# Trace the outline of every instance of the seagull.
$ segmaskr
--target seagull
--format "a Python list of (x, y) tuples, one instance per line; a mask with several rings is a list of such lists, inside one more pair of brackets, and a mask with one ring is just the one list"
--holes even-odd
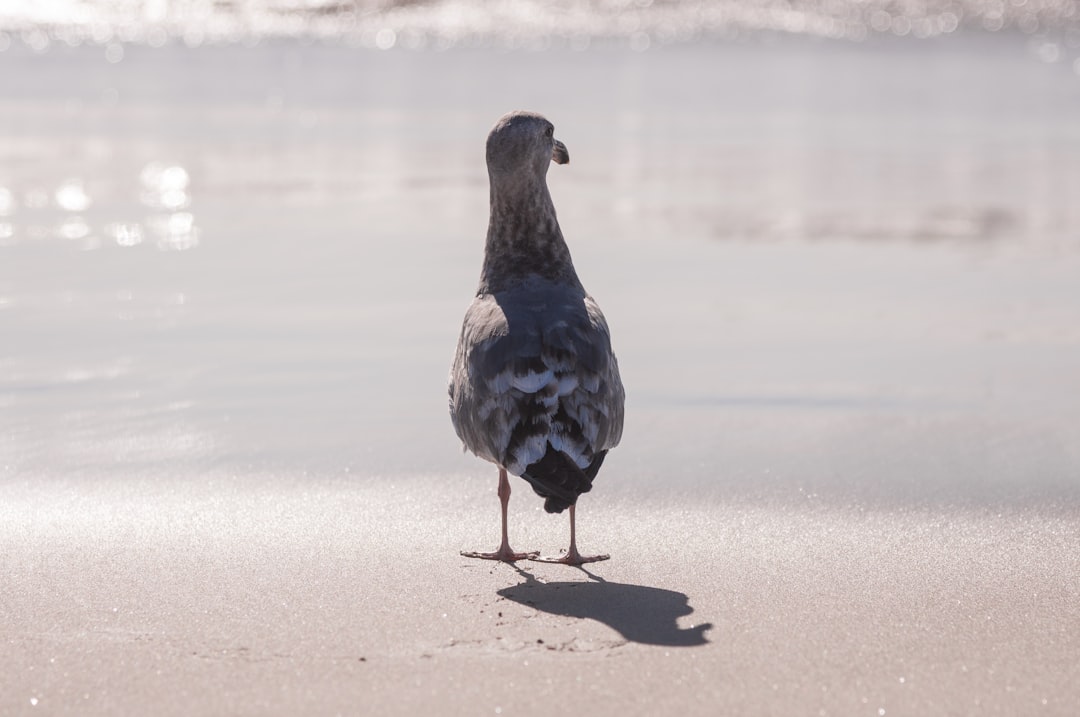
[[(462, 556), (510, 562), (527, 559), (576, 565), (608, 559), (608, 555), (581, 556), (576, 545), (576, 502), (581, 494), (589, 491), (608, 451), (617, 445), (622, 433), (625, 395), (605, 316), (579, 280), (559, 224), (546, 180), (549, 163), (568, 164), (569, 151), (554, 135), (554, 124), (535, 112), (512, 112), (500, 118), (487, 136), (486, 157), (490, 184), (490, 215), (481, 276), (474, 300), (467, 309), (449, 378), (449, 409), (454, 428), (465, 449), (499, 467), (498, 495), (501, 505), (501, 546), (494, 552), (462, 552)], [(507, 508), (511, 490), (508, 474), (522, 477), (544, 499), (545, 511), (558, 514), (569, 507), (571, 545), (560, 557), (540, 557), (538, 552), (514, 552), (508, 542)]]

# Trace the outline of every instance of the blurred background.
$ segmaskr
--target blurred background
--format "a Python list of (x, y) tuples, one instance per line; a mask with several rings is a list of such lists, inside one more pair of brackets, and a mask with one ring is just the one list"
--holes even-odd
[(531, 109), (549, 116), (573, 161), (548, 173), (553, 195), (580, 274), (609, 317), (630, 400), (626, 438), (604, 467), (615, 493), (758, 495), (845, 500), (1076, 501), (1080, 480), (1080, 5), (1073, 0), (539, 1), (196, 0), (8, 0), (0, 4), (0, 469), (7, 480), (180, 477), (273, 473), (295, 481), (347, 475), (428, 481), (451, 472), (477, 493), (488, 489), (489, 467), (461, 454), (446, 413), (445, 374), (478, 275), (488, 208), (483, 142), (495, 118), (512, 109)]

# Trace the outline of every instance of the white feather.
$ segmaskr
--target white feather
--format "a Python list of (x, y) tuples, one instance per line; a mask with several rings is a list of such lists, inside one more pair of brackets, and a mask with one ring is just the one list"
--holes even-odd
[(566, 374), (558, 379), (557, 394), (560, 396), (565, 396), (571, 394), (578, 387), (579, 383), (578, 377), (573, 374)]
[(527, 394), (536, 393), (554, 379), (554, 374), (550, 369), (539, 373), (530, 370), (527, 374), (518, 374), (513, 376), (512, 381), (513, 387)]

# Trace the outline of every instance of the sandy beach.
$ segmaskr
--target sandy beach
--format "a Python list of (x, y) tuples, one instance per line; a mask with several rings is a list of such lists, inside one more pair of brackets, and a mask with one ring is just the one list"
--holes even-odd
[[(1080, 81), (1067, 56), (1051, 63), (1018, 37), (971, 35), (928, 41), (833, 42), (796, 38), (532, 52), (468, 48), (410, 51), (279, 40), (248, 46), (124, 45), (121, 59), (92, 44), (38, 51), (13, 42), (0, 53), (0, 591), (0, 715), (550, 714), (1075, 715), (1080, 705), (1080, 216)], [(579, 510), (580, 547), (613, 555), (586, 570), (527, 562), (511, 566), (460, 558), (459, 550), (493, 550), (499, 534), (495, 468), (461, 452), (446, 414), (446, 372), (479, 268), (488, 199), (481, 142), (495, 116), (519, 106), (549, 115), (574, 160), (550, 171), (551, 190), (579, 272), (608, 315), (628, 392), (626, 433)], [(509, 533), (515, 548), (557, 552), (567, 541), (567, 517), (546, 515), (525, 482), (514, 482)]]
[[(533, 563), (490, 564), (456, 556), (457, 550), (492, 545), (497, 527), (493, 500), (463, 497), (451, 487), (433, 490), (428, 476), (402, 476), (391, 481), (290, 480), (167, 482), (152, 487), (96, 481), (93, 488), (62, 482), (5, 488), (3, 712), (13, 714), (176, 714), (347, 714), (425, 710), (441, 714), (543, 714), (553, 709), (603, 714), (712, 713), (809, 714), (1070, 714), (1078, 698), (1076, 578), (1078, 529), (1075, 511), (958, 509), (882, 510), (746, 501), (691, 503), (597, 499), (582, 502), (582, 545), (610, 551), (614, 559), (586, 570)], [(535, 511), (519, 490), (511, 519), (516, 544), (554, 551), (563, 543), (565, 524)], [(446, 476), (465, 486), (479, 481), (463, 475)]]

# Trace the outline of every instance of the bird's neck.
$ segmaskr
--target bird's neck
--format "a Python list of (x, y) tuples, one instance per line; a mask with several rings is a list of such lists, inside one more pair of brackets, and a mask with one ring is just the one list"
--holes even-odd
[(492, 183), (490, 198), (490, 216), (479, 293), (490, 293), (505, 288), (510, 284), (534, 277), (556, 282), (579, 283), (572, 262), (569, 250), (563, 237), (546, 183), (541, 178), (541, 182)]

